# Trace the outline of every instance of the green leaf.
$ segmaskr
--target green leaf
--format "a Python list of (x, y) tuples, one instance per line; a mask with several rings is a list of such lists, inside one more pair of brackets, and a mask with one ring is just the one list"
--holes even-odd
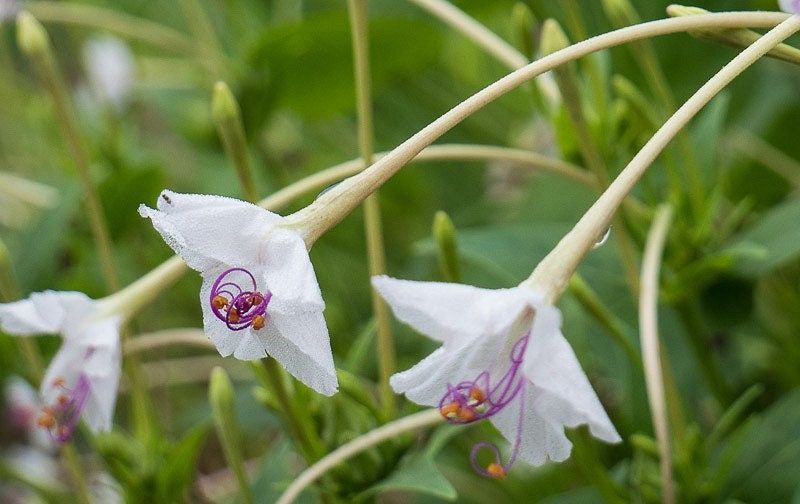
[(403, 491), (426, 494), (452, 501), (458, 497), (455, 489), (441, 473), (435, 463), (432, 456), (426, 453), (416, 453), (406, 458), (397, 469), (387, 478), (363, 492), (360, 496), (365, 497), (387, 491)]
[(800, 481), (800, 424), (797, 420), (797, 413), (800, 409), (800, 391), (795, 391), (766, 410), (761, 417), (741, 428), (738, 434), (742, 436), (742, 443), (731, 469), (727, 474), (721, 497), (732, 497), (747, 502), (788, 502), (796, 491), (797, 482)]
[(175, 502), (180, 501), (182, 496), (186, 496), (186, 492), (192, 483), (199, 453), (210, 430), (209, 424), (203, 424), (189, 431), (167, 454), (162, 469), (156, 474), (156, 494), (160, 502)]
[(777, 206), (764, 214), (759, 221), (736, 237), (729, 249), (741, 257), (733, 266), (733, 272), (748, 278), (758, 278), (797, 258), (800, 254), (800, 228), (792, 223), (800, 222), (800, 199), (795, 199)]

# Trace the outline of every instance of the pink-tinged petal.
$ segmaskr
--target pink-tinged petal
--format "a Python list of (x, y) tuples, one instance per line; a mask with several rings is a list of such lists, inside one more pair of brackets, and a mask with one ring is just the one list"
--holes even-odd
[(338, 381), (332, 355), (327, 327), (321, 310), (290, 314), (274, 313), (268, 316), (267, 327), (253, 332), (258, 336), (269, 355), (277, 360), (296, 378), (319, 393), (330, 396), (338, 391)]
[(792, 14), (800, 14), (800, 0), (779, 0), (779, 4), (781, 9), (785, 12)]
[[(518, 450), (518, 458), (534, 466), (539, 466), (549, 461), (560, 462), (566, 460), (570, 456), (572, 444), (566, 436), (562, 427), (553, 426), (539, 410), (537, 403), (540, 397), (539, 392), (536, 388), (528, 384), (521, 394), (510, 404), (497, 414), (493, 416), (490, 420), (509, 442), (509, 446), (513, 447), (520, 428), (520, 444)], [(524, 404), (524, 409), (521, 427), (519, 423), (519, 407)]]
[(49, 334), (63, 332), (73, 326), (81, 319), (91, 314), (93, 301), (84, 294), (76, 292), (45, 291), (31, 294), (30, 298), (10, 303), (0, 304), (0, 329), (10, 334), (21, 335)]
[(483, 334), (495, 334), (505, 332), (516, 320), (518, 315), (528, 306), (534, 306), (540, 302), (540, 297), (535, 291), (522, 287), (507, 289), (482, 289), (467, 285), (448, 283), (411, 281), (395, 279), (385, 276), (378, 276), (372, 278), (372, 284), (391, 307), (396, 317), (421, 333), (435, 340), (448, 344), (461, 345), (466, 344)]
[(269, 307), (270, 311), (289, 315), (296, 312), (304, 312), (310, 310), (323, 310), (324, 304), (315, 273), (302, 237), (296, 232), (286, 229), (275, 227), (269, 231), (261, 256), (261, 263), (263, 267), (263, 277), (266, 287), (272, 294)]
[[(84, 407), (82, 417), (93, 431), (106, 431), (111, 429), (117, 394), (121, 365), (121, 354), (118, 338), (104, 338), (105, 341), (86, 344), (86, 340), (66, 340), (52, 360), (42, 381), (41, 392), (43, 400), (46, 404), (52, 404), (60, 394), (64, 393), (64, 389), (56, 384), (62, 381), (70, 390), (78, 384), (80, 376), (84, 376), (88, 381), (89, 391)], [(118, 324), (111, 320), (98, 322), (89, 330), (118, 335)]]
[(421, 405), (438, 406), (440, 401), (447, 391), (448, 384), (454, 385), (463, 381), (473, 380), (484, 371), (489, 371), (490, 381), (494, 384), (509, 369), (509, 353), (514, 342), (504, 333), (495, 333), (481, 336), (470, 344), (452, 348), (445, 344), (410, 369), (393, 375), (390, 379), (390, 384), (396, 392), (405, 394), (410, 400)]
[(530, 339), (523, 364), (523, 371), (528, 380), (534, 385), (538, 392), (535, 401), (535, 407), (539, 414), (557, 429), (587, 424), (592, 434), (599, 439), (612, 443), (622, 441), (610, 420), (569, 344), (561, 333), (561, 313), (553, 306), (539, 306), (534, 319)]
[(139, 208), (140, 215), (151, 219), (154, 226), (170, 247), (186, 261), (189, 266), (198, 271), (203, 271), (216, 266), (220, 263), (236, 266), (247, 266), (259, 262), (263, 249), (263, 236), (283, 218), (252, 204), (231, 198), (210, 195), (182, 194), (164, 190), (159, 197), (156, 211), (142, 204)]

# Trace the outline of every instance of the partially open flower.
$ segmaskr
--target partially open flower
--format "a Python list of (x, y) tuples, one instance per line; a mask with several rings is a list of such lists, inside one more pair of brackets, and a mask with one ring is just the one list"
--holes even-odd
[(200, 296), (205, 332), (223, 356), (231, 355), (243, 361), (273, 356), (292, 374), (308, 386), (325, 395), (333, 395), (338, 387), (326, 323), (323, 316), (324, 304), (303, 239), (298, 232), (283, 226), (284, 218), (252, 204), (226, 197), (184, 194), (163, 191), (158, 200), (157, 209), (140, 206), (140, 215), (149, 218), (168, 244), (194, 269), (201, 273), (203, 280)]
[(119, 339), (120, 315), (105, 313), (99, 303), (78, 292), (64, 292), (46, 291), (32, 294), (28, 299), (0, 305), (0, 329), (10, 334), (22, 336), (59, 333), (64, 341), (46, 371), (40, 390), (43, 406), (36, 418), (38, 426), (48, 431), (53, 439), (62, 442), (69, 440), (82, 417), (93, 431), (109, 431), (112, 423), (121, 365), (121, 357)]
[(800, 0), (779, 0), (779, 4), (781, 9), (785, 12), (792, 14), (800, 14)]
[[(457, 284), (404, 281), (381, 276), (373, 278), (373, 285), (392, 308), (397, 317), (428, 337), (440, 342), (442, 346), (409, 370), (394, 375), (391, 380), (393, 388), (418, 404), (436, 406), (450, 423), (463, 424), (489, 419), (512, 445), (511, 457), (503, 464), (498, 447), (490, 443), (478, 443), (472, 448), (471, 461), (476, 471), (486, 477), (503, 478), (517, 458), (538, 466), (549, 460), (564, 461), (571, 453), (571, 444), (564, 432), (564, 428), (587, 424), (592, 435), (608, 442), (619, 442), (620, 438), (580, 366), (569, 344), (560, 332), (561, 318), (559, 310), (545, 302), (539, 293), (528, 287), (492, 290)], [(490, 463), (482, 463), (478, 458), (484, 449), (491, 454)]]

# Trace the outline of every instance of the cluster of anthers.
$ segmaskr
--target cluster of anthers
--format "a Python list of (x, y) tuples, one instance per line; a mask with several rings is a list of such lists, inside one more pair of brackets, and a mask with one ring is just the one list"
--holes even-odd
[(52, 388), (58, 391), (53, 403), (43, 407), (37, 421), (38, 426), (47, 430), (53, 439), (61, 443), (69, 441), (78, 425), (81, 414), (87, 402), (90, 390), (90, 384), (88, 378), (81, 373), (73, 389), (67, 388), (65, 378), (56, 378), (52, 383)]
[[(519, 414), (516, 432), (516, 437), (509, 460), (504, 465), (500, 461), (500, 451), (494, 443), (482, 442), (475, 444), (471, 450), (470, 461), (475, 471), (483, 476), (498, 479), (504, 478), (516, 459), (521, 441), (524, 406), (525, 380), (519, 371), (529, 338), (528, 333), (515, 343), (510, 353), (510, 366), (503, 376), (493, 385), (489, 371), (483, 371), (474, 380), (461, 382), (456, 385), (447, 384), (448, 391), (439, 402), (439, 411), (448, 422), (455, 424), (466, 424), (489, 418), (504, 410), (507, 406), (519, 398)], [(484, 468), (478, 461), (478, 454), (484, 447), (492, 452), (494, 460)]]
[[(242, 330), (248, 327), (258, 330), (265, 326), (267, 319), (267, 307), (272, 295), (270, 290), (263, 294), (257, 291), (257, 284), (254, 276), (247, 269), (237, 267), (228, 269), (221, 273), (212, 286), (210, 294), (210, 305), (215, 316), (226, 324), (228, 328), (234, 331)], [(244, 286), (236, 280), (242, 280), (251, 284)]]

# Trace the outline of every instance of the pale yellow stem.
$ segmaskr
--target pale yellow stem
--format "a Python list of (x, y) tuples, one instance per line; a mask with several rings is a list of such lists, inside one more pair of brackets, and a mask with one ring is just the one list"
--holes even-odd
[(202, 349), (214, 350), (215, 347), (205, 334), (204, 330), (199, 328), (180, 328), (176, 329), (167, 329), (143, 334), (127, 339), (123, 345), (123, 350), (125, 354), (133, 354), (162, 349), (171, 346), (179, 346), (196, 347)]
[(430, 409), (400, 419), (386, 424), (359, 437), (350, 442), (343, 445), (324, 457), (301, 473), (284, 492), (275, 504), (289, 504), (295, 501), (304, 489), (333, 468), (350, 458), (366, 450), (371, 447), (404, 433), (432, 426), (440, 423), (443, 419), (438, 410)]
[(671, 116), (638, 153), (573, 228), (539, 264), (524, 284), (532, 285), (543, 291), (548, 300), (555, 301), (566, 287), (570, 278), (583, 258), (592, 248), (597, 239), (608, 227), (619, 206), (651, 164), (668, 144), (701, 109), (736, 77), (776, 45), (800, 29), (800, 16), (791, 16), (738, 55), (709, 80)]
[(310, 205), (290, 216), (288, 225), (301, 231), (309, 248), (323, 234), (338, 223), (374, 191), (427, 146), (465, 119), (491, 102), (539, 75), (560, 65), (591, 53), (636, 40), (706, 27), (765, 27), (774, 26), (789, 16), (781, 13), (757, 12), (731, 12), (654, 21), (624, 28), (591, 38), (546, 56), (500, 79), (467, 99), (421, 130), (370, 167), (327, 192)]
[(660, 456), (660, 470), (662, 490), (662, 503), (673, 504), (675, 501), (670, 442), (661, 359), (659, 347), (658, 314), (659, 281), (662, 256), (667, 234), (672, 217), (672, 209), (668, 206), (663, 206), (658, 209), (646, 242), (641, 272), (641, 286), (639, 308), (641, 350), (649, 404)]

